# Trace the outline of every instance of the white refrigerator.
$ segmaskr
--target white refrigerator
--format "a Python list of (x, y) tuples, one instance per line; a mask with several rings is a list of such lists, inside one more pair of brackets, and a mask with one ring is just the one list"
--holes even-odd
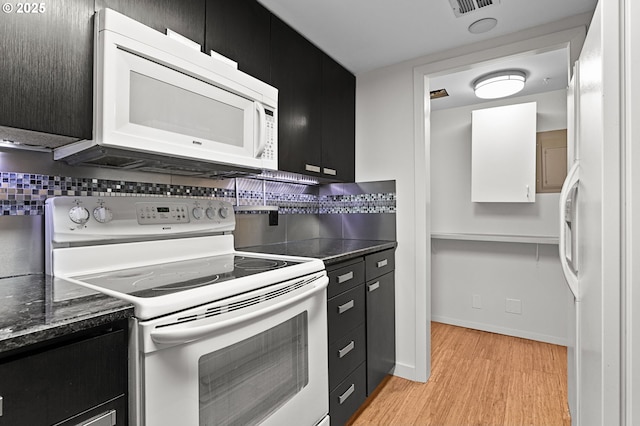
[(573, 425), (640, 425), (640, 399), (636, 393), (640, 391), (640, 375), (633, 367), (640, 367), (638, 337), (640, 322), (633, 314), (634, 309), (640, 309), (633, 301), (640, 301), (634, 291), (633, 272), (637, 272), (640, 257), (633, 258), (633, 247), (638, 248), (638, 233), (633, 234), (633, 193), (640, 193), (640, 180), (633, 169), (640, 158), (638, 132), (640, 116), (633, 108), (638, 106), (638, 84), (631, 79), (638, 76), (638, 30), (632, 30), (631, 20), (640, 18), (638, 0), (599, 0), (578, 61), (575, 66), (568, 94), (568, 159), (571, 165), (560, 198), (560, 259), (567, 282), (574, 296), (569, 305), (568, 387), (571, 416)]

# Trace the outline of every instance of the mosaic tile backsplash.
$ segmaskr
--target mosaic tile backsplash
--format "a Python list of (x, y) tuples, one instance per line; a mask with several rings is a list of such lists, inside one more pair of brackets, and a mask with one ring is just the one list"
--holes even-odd
[(59, 196), (115, 196), (135, 194), (141, 196), (177, 196), (222, 199), (236, 205), (263, 205), (278, 206), (280, 214), (328, 214), (361, 213), (396, 213), (396, 193), (359, 194), (355, 195), (318, 195), (317, 187), (305, 185), (249, 179), (237, 179), (230, 182), (230, 188), (176, 185), (89, 178), (81, 178), (13, 172), (0, 172), (0, 210), (2, 215), (44, 215), (44, 202), (48, 197)]

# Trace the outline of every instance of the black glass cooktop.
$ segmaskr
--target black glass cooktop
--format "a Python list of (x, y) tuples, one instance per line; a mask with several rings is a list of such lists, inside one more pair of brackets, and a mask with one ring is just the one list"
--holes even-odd
[(77, 280), (102, 288), (139, 297), (148, 298), (170, 294), (250, 276), (301, 263), (301, 262), (268, 258), (241, 256), (230, 254), (203, 258), (112, 271), (72, 277)]

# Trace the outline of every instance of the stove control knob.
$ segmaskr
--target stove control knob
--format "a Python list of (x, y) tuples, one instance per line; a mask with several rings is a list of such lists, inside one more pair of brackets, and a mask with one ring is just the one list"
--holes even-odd
[(85, 208), (80, 206), (76, 206), (71, 208), (69, 212), (69, 216), (72, 221), (77, 224), (83, 225), (89, 220), (90, 216), (89, 211)]
[(210, 219), (212, 220), (215, 219), (216, 213), (215, 209), (212, 207), (208, 207), (206, 210), (206, 216)]
[(203, 218), (204, 214), (204, 209), (200, 207), (194, 207), (192, 210), (192, 214), (195, 219), (199, 220)]
[(93, 211), (93, 215), (96, 220), (100, 223), (106, 223), (110, 222), (113, 218), (113, 214), (112, 210), (106, 207), (102, 206), (98, 207), (96, 207)]
[(226, 207), (220, 207), (218, 211), (219, 216), (223, 219), (225, 219), (227, 218), (229, 213), (229, 209)]

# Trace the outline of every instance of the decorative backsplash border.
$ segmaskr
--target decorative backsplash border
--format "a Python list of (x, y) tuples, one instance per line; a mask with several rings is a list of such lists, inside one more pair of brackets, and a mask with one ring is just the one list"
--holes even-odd
[(218, 198), (236, 205), (263, 205), (278, 206), (280, 214), (305, 214), (396, 213), (396, 193), (384, 193), (349, 195), (327, 195), (319, 196), (317, 187), (300, 184), (276, 182), (253, 179), (238, 179), (229, 182), (232, 188), (227, 188), (136, 182), (89, 178), (81, 178), (14, 172), (0, 172), (0, 216), (43, 215), (45, 200), (50, 197), (59, 196), (116, 196), (136, 194), (140, 196)]
[(396, 193), (373, 193), (371, 194), (343, 195), (331, 195), (321, 196), (319, 200), (319, 214), (367, 213), (375, 214), (384, 213), (396, 213)]

